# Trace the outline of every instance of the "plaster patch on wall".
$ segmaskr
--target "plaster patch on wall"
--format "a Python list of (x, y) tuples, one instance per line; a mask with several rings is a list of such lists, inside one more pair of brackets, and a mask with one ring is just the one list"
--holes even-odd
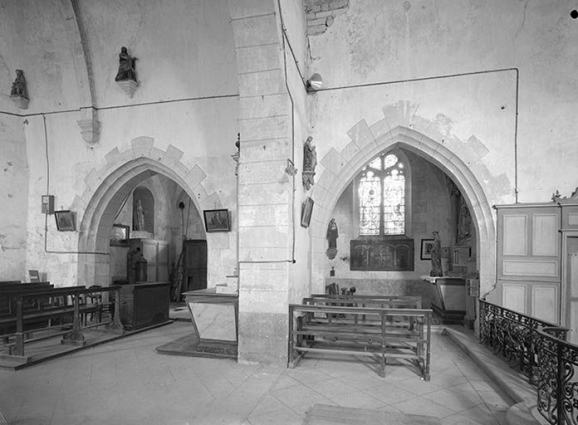
[(412, 123), (416, 117), (419, 106), (417, 103), (405, 100), (400, 100), (398, 102), (386, 105), (382, 109), (385, 118), (389, 124), (391, 129), (399, 125), (412, 128), (413, 127)]
[(490, 151), (489, 150), (483, 142), (479, 140), (476, 136), (472, 135), (467, 141), (467, 146), (472, 150), (475, 155), (481, 158), (485, 157)]
[(511, 191), (513, 186), (505, 173), (484, 182), (484, 186), (488, 193), (490, 193), (492, 198), (497, 199), (506, 196), (511, 195)]
[(336, 17), (345, 13), (346, 13), (349, 8), (349, 0), (304, 0), (304, 6), (307, 19), (307, 32), (308, 36), (319, 35), (324, 33), (333, 23)]

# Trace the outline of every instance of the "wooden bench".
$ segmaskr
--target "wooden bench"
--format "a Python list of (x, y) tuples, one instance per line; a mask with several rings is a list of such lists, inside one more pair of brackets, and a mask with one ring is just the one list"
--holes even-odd
[[(379, 358), (381, 369), (381, 376), (385, 376), (386, 358), (397, 358), (413, 360), (421, 370), (422, 379), (429, 381), (430, 373), (431, 319), (433, 312), (429, 309), (372, 307), (289, 304), (289, 342), (288, 367), (294, 368), (306, 353), (337, 353), (347, 355), (358, 355)], [(371, 299), (365, 299), (365, 303), (370, 303)]]
[[(120, 322), (119, 305), (119, 293), (120, 287), (116, 286), (103, 288), (99, 287), (86, 288), (81, 286), (56, 288), (41, 292), (22, 293), (16, 296), (16, 317), (0, 317), (0, 326), (15, 323), (16, 331), (10, 334), (3, 335), (8, 354), (24, 358), (24, 344), (42, 340), (63, 334), (63, 343), (84, 344), (84, 336), (81, 331), (83, 329), (106, 325), (109, 330), (122, 332), (123, 328)], [(114, 291), (115, 307), (114, 315), (107, 321), (102, 321), (102, 312), (103, 302), (87, 303), (86, 299), (95, 294), (101, 294)], [(36, 330), (48, 331), (41, 336), (25, 338), (28, 332), (27, 325), (38, 321), (49, 322), (49, 325)], [(98, 320), (94, 323), (86, 324), (86, 314), (98, 314)], [(58, 319), (62, 322), (69, 318), (68, 323), (59, 323), (55, 325), (51, 323), (54, 319)], [(34, 308), (24, 307), (33, 304)], [(101, 296), (92, 298), (100, 300)]]

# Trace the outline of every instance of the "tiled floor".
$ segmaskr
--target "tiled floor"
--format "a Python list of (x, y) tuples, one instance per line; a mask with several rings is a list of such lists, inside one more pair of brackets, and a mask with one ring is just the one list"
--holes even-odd
[(307, 409), (318, 403), (427, 415), (439, 417), (444, 425), (506, 424), (506, 410), (512, 403), (467, 356), (436, 328), (433, 332), (431, 382), (421, 381), (417, 369), (408, 363), (388, 364), (386, 378), (378, 377), (372, 363), (355, 361), (347, 357), (304, 359), (295, 370), (279, 367), (239, 364), (232, 360), (224, 360), (162, 355), (155, 352), (155, 347), (183, 336), (192, 331), (190, 323), (178, 321), (171, 324), (18, 371), (0, 370), (0, 411), (4, 413), (10, 425), (77, 425), (81, 424), (152, 425), (243, 424), (247, 425), (282, 424), (302, 424)]

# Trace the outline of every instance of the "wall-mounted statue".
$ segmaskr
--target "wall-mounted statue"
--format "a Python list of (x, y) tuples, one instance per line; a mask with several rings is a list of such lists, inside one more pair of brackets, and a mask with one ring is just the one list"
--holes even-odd
[(29, 100), (26, 82), (24, 75), (23, 70), (17, 69), (16, 72), (16, 79), (12, 84), (11, 93), (10, 95), (24, 98)]
[(328, 241), (328, 248), (326, 254), (329, 259), (334, 259), (338, 251), (337, 249), (337, 245), (336, 241), (339, 236), (338, 232), (338, 228), (336, 222), (334, 218), (332, 218), (329, 223), (326, 237)]
[(133, 218), (133, 230), (138, 231), (144, 231), (145, 229), (145, 214), (142, 202), (139, 198), (136, 205), (134, 209)]
[(430, 274), (430, 276), (434, 277), (443, 276), (443, 272), (441, 258), (441, 240), (438, 231), (434, 231), (433, 233), (434, 241), (431, 250), (431, 264), (432, 268)]
[(129, 55), (126, 47), (122, 47), (119, 56), (119, 65), (118, 72), (115, 78), (115, 81), (120, 81), (131, 80), (137, 82), (136, 75), (136, 66), (135, 62), (138, 58), (134, 58)]
[(302, 174), (303, 184), (308, 191), (314, 184), (315, 169), (317, 164), (317, 158), (316, 147), (312, 145), (312, 138), (313, 137), (309, 136), (306, 141), (304, 145), (303, 171)]

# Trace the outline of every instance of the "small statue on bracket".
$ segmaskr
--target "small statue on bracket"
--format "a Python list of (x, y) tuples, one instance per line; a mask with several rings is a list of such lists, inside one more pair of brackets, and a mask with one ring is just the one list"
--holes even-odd
[(115, 78), (115, 81), (122, 81), (131, 80), (137, 83), (136, 74), (136, 68), (135, 61), (138, 59), (131, 57), (128, 53), (127, 48), (123, 46), (119, 55), (119, 65), (118, 72)]
[(315, 174), (315, 170), (317, 163), (317, 158), (316, 147), (312, 145), (312, 138), (313, 137), (309, 136), (306, 141), (304, 146), (303, 170), (302, 175), (303, 183), (307, 191), (315, 184), (314, 179)]
[(441, 242), (438, 230), (432, 232), (434, 239), (431, 249), (431, 261), (432, 269), (429, 276), (435, 277), (439, 277), (443, 276), (443, 272), (441, 260)]
[(329, 259), (334, 259), (338, 251), (337, 248), (336, 239), (339, 237), (337, 224), (334, 218), (332, 218), (329, 223), (326, 237), (328, 241), (328, 248), (326, 254)]

